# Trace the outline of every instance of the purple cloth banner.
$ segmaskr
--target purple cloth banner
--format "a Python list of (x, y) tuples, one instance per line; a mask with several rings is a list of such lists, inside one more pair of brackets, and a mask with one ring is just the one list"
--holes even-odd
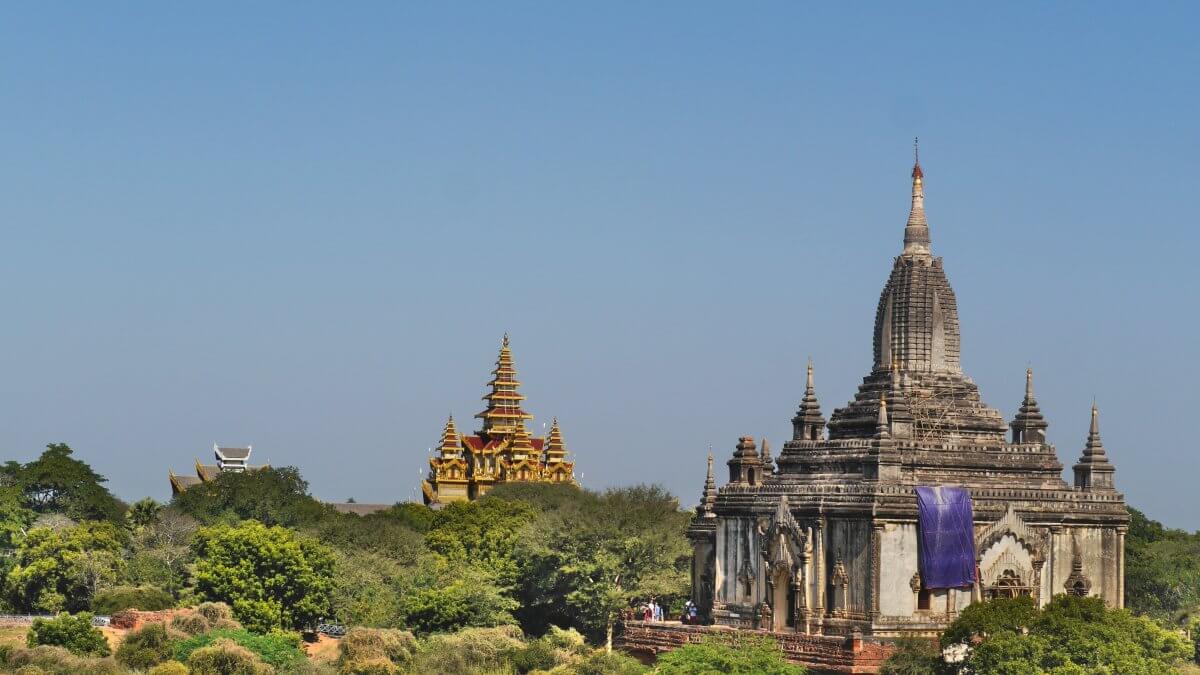
[(973, 586), (975, 579), (975, 557), (972, 504), (969, 492), (965, 488), (939, 486), (935, 487), (916, 487), (918, 511), (919, 566), (923, 587), (929, 589), (960, 588)]

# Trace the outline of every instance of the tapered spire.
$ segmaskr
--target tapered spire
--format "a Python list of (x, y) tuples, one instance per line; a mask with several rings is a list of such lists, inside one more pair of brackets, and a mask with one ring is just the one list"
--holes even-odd
[(919, 151), (917, 139), (914, 139), (914, 165), (911, 173), (912, 181), (912, 188), (910, 213), (905, 230), (904, 247), (903, 254), (929, 255), (930, 251), (930, 235), (924, 207), (923, 172), (919, 162)]
[(1114, 476), (1115, 468), (1108, 459), (1107, 454), (1100, 437), (1098, 418), (1099, 414), (1097, 406), (1093, 403), (1091, 411), (1091, 419), (1087, 441), (1079, 461), (1073, 466), (1076, 489), (1095, 491), (1110, 491), (1115, 490)]
[(520, 383), (517, 379), (508, 334), (505, 333), (497, 360), (496, 367), (492, 372), (494, 378), (487, 384), (492, 390), (482, 398), (488, 402), (487, 408), (475, 416), (483, 420), (483, 433), (490, 435), (516, 434), (518, 427), (524, 428), (524, 421), (533, 418), (522, 409), (522, 401), (526, 398), (518, 392)]
[(461, 440), (456, 428), (453, 415), (450, 415), (444, 428), (439, 445), (439, 452), (443, 458), (456, 457), (461, 457), (463, 449), (461, 444)]
[(555, 417), (545, 443), (546, 463), (562, 462), (566, 454), (566, 448), (564, 443), (559, 425)]
[(714, 477), (713, 466), (714, 459), (710, 448), (707, 460), (707, 472), (701, 506), (702, 515), (707, 518), (715, 518), (716, 515), (714, 510), (717, 496), (717, 491)]
[(765, 438), (761, 438), (761, 455), (764, 468), (767, 474), (774, 472), (774, 462), (770, 453), (769, 441)]
[(1032, 368), (1027, 368), (1026, 379), (1025, 395), (1019, 411), (1010, 424), (1012, 432), (1012, 442), (1017, 443), (1044, 443), (1046, 439), (1045, 431), (1048, 427), (1033, 393), (1033, 373)]
[(807, 364), (806, 389), (797, 413), (793, 420), (794, 440), (818, 440), (824, 435), (825, 420), (822, 415), (814, 388), (813, 365), (811, 357)]
[(889, 427), (888, 408), (886, 397), (881, 397), (879, 403), (875, 437), (878, 439), (886, 439), (890, 437)]

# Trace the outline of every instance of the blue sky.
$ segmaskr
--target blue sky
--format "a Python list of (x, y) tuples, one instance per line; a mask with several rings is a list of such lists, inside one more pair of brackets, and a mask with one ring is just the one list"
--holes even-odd
[(786, 441), (811, 354), (825, 413), (848, 400), (870, 365), (870, 334), (877, 297), (900, 245), (907, 209), (912, 137), (921, 136), (932, 238), (959, 296), (964, 365), (990, 403), (1010, 417), (1021, 400), (1025, 365), (1032, 364), (1051, 439), (1068, 468), (1083, 446), (1093, 397), (1101, 408), (1102, 433), (1129, 502), (1172, 525), (1200, 529), (1195, 422), (1200, 403), (1196, 340), (1200, 86), (1195, 4), (857, 4), (851, 7), (795, 3), (261, 3), (8, 4), (0, 7), (0, 309), (0, 447), (5, 457), (27, 460), (48, 442), (67, 441), (127, 499), (169, 496), (166, 472), (209, 457), (211, 443), (255, 445), (255, 460), (298, 465), (322, 499), (407, 500), (448, 412), (464, 423), (477, 411), (502, 333), (509, 331), (537, 430), (556, 414), (588, 487), (660, 481), (690, 505), (702, 485), (707, 447), (726, 457), (741, 434)]

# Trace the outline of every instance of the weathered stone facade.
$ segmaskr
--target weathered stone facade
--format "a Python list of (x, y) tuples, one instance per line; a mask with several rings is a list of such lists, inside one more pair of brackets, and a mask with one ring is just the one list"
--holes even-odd
[[(918, 164), (913, 169), (912, 207), (903, 247), (880, 298), (876, 314), (873, 367), (852, 401), (824, 421), (814, 389), (811, 363), (800, 409), (793, 421), (793, 437), (774, 461), (766, 444), (743, 436), (729, 461), (730, 481), (717, 490), (710, 465), (704, 497), (688, 534), (694, 544), (693, 597), (707, 618), (719, 625), (784, 633), (891, 636), (936, 634), (973, 600), (1002, 595), (1031, 595), (1041, 605), (1060, 592), (1100, 596), (1111, 606), (1123, 605), (1124, 541), (1128, 518), (1122, 494), (1115, 491), (1112, 466), (1100, 440), (1096, 408), (1086, 446), (1074, 470), (1074, 485), (1065, 482), (1055, 448), (1045, 441), (1046, 425), (1032, 391), (1032, 373), (1027, 371), (1026, 394), (1018, 415), (1006, 426), (1000, 413), (983, 402), (975, 384), (961, 371), (957, 302), (940, 259), (932, 256), (923, 199), (923, 174)], [(973, 499), (977, 578), (974, 588), (926, 589), (919, 575), (915, 485), (967, 487)]]

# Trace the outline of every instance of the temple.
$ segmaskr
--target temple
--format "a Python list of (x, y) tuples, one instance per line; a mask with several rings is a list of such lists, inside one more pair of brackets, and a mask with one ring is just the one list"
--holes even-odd
[(252, 450), (252, 446), (240, 447), (224, 447), (214, 444), (213, 449), (215, 464), (203, 464), (197, 459), (195, 463), (196, 476), (176, 474), (170, 470), (168, 476), (172, 491), (172, 496), (176, 495), (197, 484), (208, 482), (225, 472), (241, 472), (262, 468), (267, 465), (250, 465), (249, 460)]
[(430, 470), (421, 487), (425, 503), (433, 505), (478, 499), (498, 483), (516, 481), (563, 483), (575, 483), (573, 462), (566, 460), (567, 450), (556, 418), (545, 437), (531, 437), (525, 423), (533, 417), (523, 410), (524, 397), (520, 392), (507, 333), (503, 339), (492, 380), (488, 384), (490, 390), (483, 398), (488, 404), (476, 417), (482, 420), (480, 430), (473, 435), (460, 434), (452, 415), (447, 419), (435, 456), (429, 459)]
[[(941, 258), (933, 256), (924, 200), (924, 175), (918, 160), (912, 170), (911, 206), (900, 251), (875, 309), (872, 367), (852, 400), (825, 419), (818, 401), (811, 361), (798, 411), (792, 420), (792, 437), (773, 460), (766, 443), (742, 436), (727, 463), (729, 481), (718, 489), (709, 458), (708, 476), (689, 536), (693, 544), (693, 599), (711, 624), (807, 636), (934, 636), (971, 602), (993, 597), (1027, 595), (1043, 606), (1054, 594), (1096, 595), (1115, 608), (1124, 605), (1124, 543), (1129, 514), (1114, 481), (1114, 468), (1100, 439), (1098, 409), (1092, 407), (1089, 432), (1069, 485), (1055, 449), (1046, 439), (1047, 423), (1034, 396), (1032, 370), (1025, 371), (1025, 395), (1014, 418), (1006, 424), (999, 411), (985, 404), (975, 383), (961, 370), (958, 306)], [(967, 494), (959, 532), (935, 531), (918, 517), (917, 487), (931, 487), (925, 494)], [(952, 582), (929, 582), (921, 573), (935, 565), (940, 535), (961, 537), (965, 575)]]

